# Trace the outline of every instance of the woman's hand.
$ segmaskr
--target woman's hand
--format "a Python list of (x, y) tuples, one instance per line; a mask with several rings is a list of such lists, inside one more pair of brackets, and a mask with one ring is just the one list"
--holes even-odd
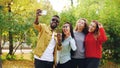
[(57, 33), (57, 37), (58, 45), (61, 45), (62, 39), (62, 34), (61, 33)]
[(100, 23), (98, 23), (98, 27), (101, 28), (103, 28), (103, 25)]

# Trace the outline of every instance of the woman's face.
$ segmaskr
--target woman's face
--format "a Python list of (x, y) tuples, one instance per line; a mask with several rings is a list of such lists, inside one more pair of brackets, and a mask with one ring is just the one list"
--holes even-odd
[(85, 25), (85, 21), (84, 20), (80, 20), (77, 24), (78, 31), (80, 29), (84, 29)]
[(68, 24), (64, 24), (62, 28), (63, 33), (66, 35), (70, 34), (70, 25)]
[(96, 30), (96, 26), (97, 26), (95, 23), (91, 22), (91, 24), (89, 26), (89, 30), (87, 31), (91, 32), (94, 32)]

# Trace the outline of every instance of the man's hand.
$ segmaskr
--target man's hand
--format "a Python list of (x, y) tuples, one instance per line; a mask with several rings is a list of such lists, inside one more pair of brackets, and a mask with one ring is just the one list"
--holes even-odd
[(34, 24), (38, 25), (39, 23), (38, 19), (40, 19), (37, 17), (41, 16), (42, 9), (41, 11), (41, 9), (37, 9), (36, 14), (36, 18)]
[(42, 10), (41, 9), (37, 9), (36, 14), (36, 16), (41, 16)]

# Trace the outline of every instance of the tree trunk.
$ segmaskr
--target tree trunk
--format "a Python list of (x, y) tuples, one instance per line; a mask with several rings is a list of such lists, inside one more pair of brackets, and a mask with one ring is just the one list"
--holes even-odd
[(10, 42), (9, 47), (9, 54), (12, 55), (13, 53), (13, 41), (12, 32), (9, 31), (9, 44)]
[(2, 53), (2, 42), (1, 44), (2, 37), (0, 33), (0, 56)]
[[(12, 29), (9, 29), (9, 53), (8, 54), (12, 55), (13, 53), (13, 41), (12, 32), (10, 30)], [(10, 15), (11, 11), (11, 4), (12, 0), (9, 4), (8, 2), (8, 6), (9, 18), (9, 22), (11, 19)]]
[(73, 0), (71, 0), (71, 5), (73, 8)]
[(20, 44), (15, 48), (14, 49), (13, 56), (19, 47), (20, 47), (23, 42), (20, 42), (22, 43), (18, 43)]

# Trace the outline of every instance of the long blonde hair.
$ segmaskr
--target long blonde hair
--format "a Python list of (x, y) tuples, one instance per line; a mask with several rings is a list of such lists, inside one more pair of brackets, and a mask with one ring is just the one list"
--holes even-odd
[(78, 19), (76, 23), (75, 30), (76, 32), (78, 29), (77, 23), (81, 20), (83, 20), (85, 22), (85, 26), (82, 32), (85, 34), (89, 33), (88, 32), (88, 30), (87, 19), (83, 18), (79, 19)]

